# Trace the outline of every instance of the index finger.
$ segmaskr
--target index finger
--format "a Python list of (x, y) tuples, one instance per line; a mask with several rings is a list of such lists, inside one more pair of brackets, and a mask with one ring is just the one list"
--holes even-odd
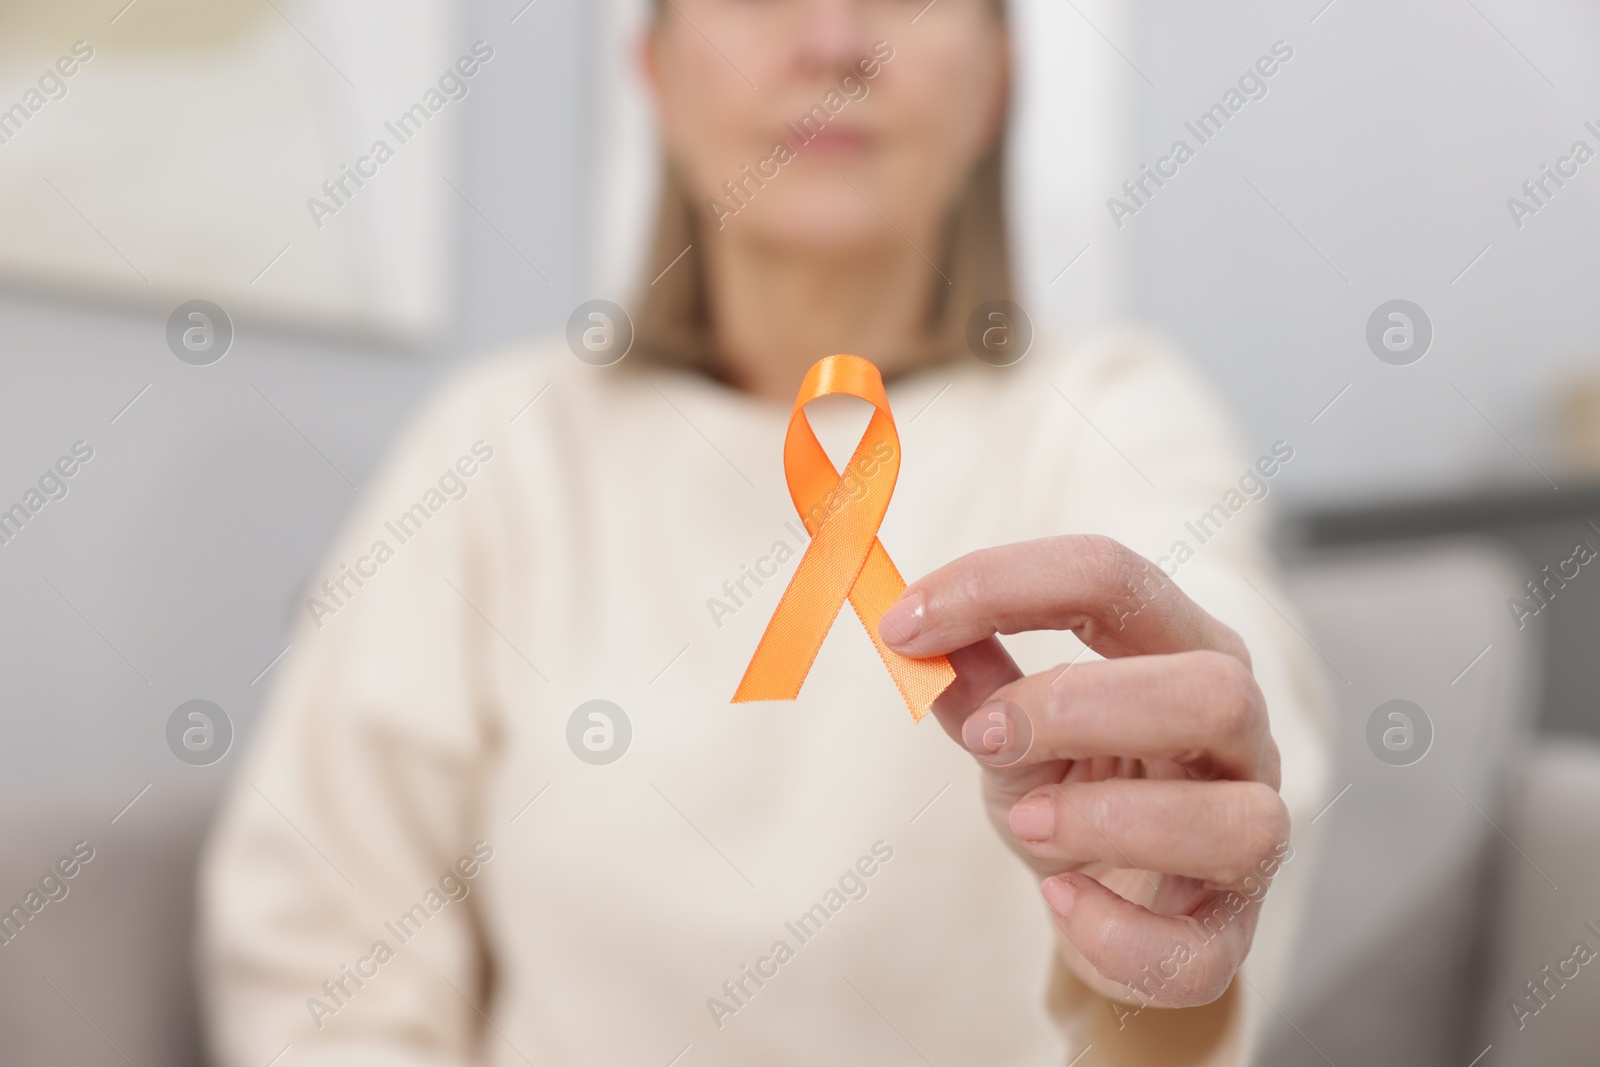
[(1191, 601), (1159, 567), (1110, 538), (1092, 535), (1064, 535), (980, 550), (961, 557), (912, 584), (880, 620), (879, 633), (892, 649), (910, 657), (925, 657), (952, 652), (994, 635), (1045, 629), (1073, 631), (1083, 643), (1105, 657), (1211, 650), (1230, 654), (1250, 666), (1249, 655), (1240, 637)]

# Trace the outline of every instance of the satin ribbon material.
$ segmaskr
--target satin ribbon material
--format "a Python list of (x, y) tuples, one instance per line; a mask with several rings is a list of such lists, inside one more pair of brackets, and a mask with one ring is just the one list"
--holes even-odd
[[(878, 634), (878, 621), (907, 587), (877, 537), (896, 483), (900, 462), (900, 443), (879, 372), (869, 360), (842, 353), (821, 359), (808, 371), (797, 396), (784, 443), (785, 474), (793, 503), (812, 538), (779, 602), (733, 698), (733, 703), (795, 699), (844, 601), (848, 599), (916, 721), (920, 721), (939, 694), (956, 678), (947, 658), (911, 659), (889, 650)], [(872, 404), (874, 413), (843, 474), (835, 469), (803, 413), (808, 402), (829, 394), (853, 395)]]

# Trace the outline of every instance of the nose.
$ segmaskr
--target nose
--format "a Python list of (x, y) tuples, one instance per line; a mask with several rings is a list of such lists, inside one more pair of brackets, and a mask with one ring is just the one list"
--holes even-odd
[(867, 26), (862, 10), (862, 0), (801, 0), (804, 8), (797, 31), (798, 36), (796, 54), (802, 68), (808, 72), (831, 72), (851, 66), (871, 48), (871, 42), (866, 40)]

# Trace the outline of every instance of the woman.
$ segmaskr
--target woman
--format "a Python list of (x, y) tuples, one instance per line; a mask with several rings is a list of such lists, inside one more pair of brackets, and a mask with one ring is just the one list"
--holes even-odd
[[(218, 1062), (258, 1066), (291, 1046), (296, 1064), (969, 1062), (1065, 1064), (1093, 1044), (1099, 1063), (1244, 1063), (1288, 932), (1283, 916), (1257, 930), (1267, 881), (1299, 881), (1309, 861), (1289, 843), (1290, 820), (1321, 801), (1316, 681), (1303, 644), (1282, 619), (1258, 550), (1259, 497), (1293, 448), (1254, 461), (1237, 451), (1214, 405), (1181, 361), (1138, 335), (1035, 347), (1015, 366), (991, 367), (966, 351), (967, 323), (986, 302), (1011, 296), (998, 178), (1010, 77), (1005, 13), (988, 0), (670, 0), (641, 49), (667, 150), (662, 208), (632, 353), (608, 367), (553, 345), (481, 366), (444, 391), (412, 426), (331, 555), (205, 867), (202, 963)], [(865, 633), (843, 612), (792, 705), (728, 702), (805, 543), (780, 470), (788, 407), (809, 364), (836, 351), (868, 356), (882, 369), (899, 422), (902, 467), (880, 541), (914, 583), (878, 627), (889, 646), (915, 658), (947, 653), (959, 676), (933, 708), (949, 739), (911, 722)], [(822, 401), (808, 413), (837, 462), (861, 436), (860, 411)], [(1255, 941), (1253, 987), (1232, 981)]]

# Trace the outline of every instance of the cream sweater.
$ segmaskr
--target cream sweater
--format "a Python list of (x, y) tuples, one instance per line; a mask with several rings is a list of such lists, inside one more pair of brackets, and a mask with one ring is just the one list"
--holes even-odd
[[(977, 764), (932, 721), (914, 725), (853, 613), (841, 612), (797, 702), (733, 706), (729, 699), (805, 542), (782, 479), (782, 443), (788, 412), (683, 373), (585, 366), (556, 344), (481, 364), (442, 390), (405, 432), (320, 571), (203, 863), (200, 968), (213, 1049), (224, 1067), (305, 1067), (440, 1067), (461, 1064), (1063, 1064), (1094, 1043), (1097, 1063), (1242, 1064), (1279, 982), (1309, 854), (1302, 839), (1275, 884), (1243, 982), (1210, 1009), (1119, 1017), (1055, 963), (1052, 926), (1034, 878), (1000, 841), (982, 811)], [(1308, 648), (1288, 623), (1258, 545), (1263, 479), (1188, 366), (1147, 337), (1127, 334), (1037, 349), (1014, 368), (938, 367), (890, 384), (904, 461), (880, 540), (908, 580), (976, 548), (1073, 531), (1108, 534), (1164, 565), (1194, 599), (1245, 636), (1269, 702), (1297, 832), (1325, 800), (1321, 682)], [(1042, 670), (1080, 653), (1070, 633), (1005, 638), (1024, 670)], [(866, 420), (846, 399), (812, 418), (831, 453), (847, 455)]]

